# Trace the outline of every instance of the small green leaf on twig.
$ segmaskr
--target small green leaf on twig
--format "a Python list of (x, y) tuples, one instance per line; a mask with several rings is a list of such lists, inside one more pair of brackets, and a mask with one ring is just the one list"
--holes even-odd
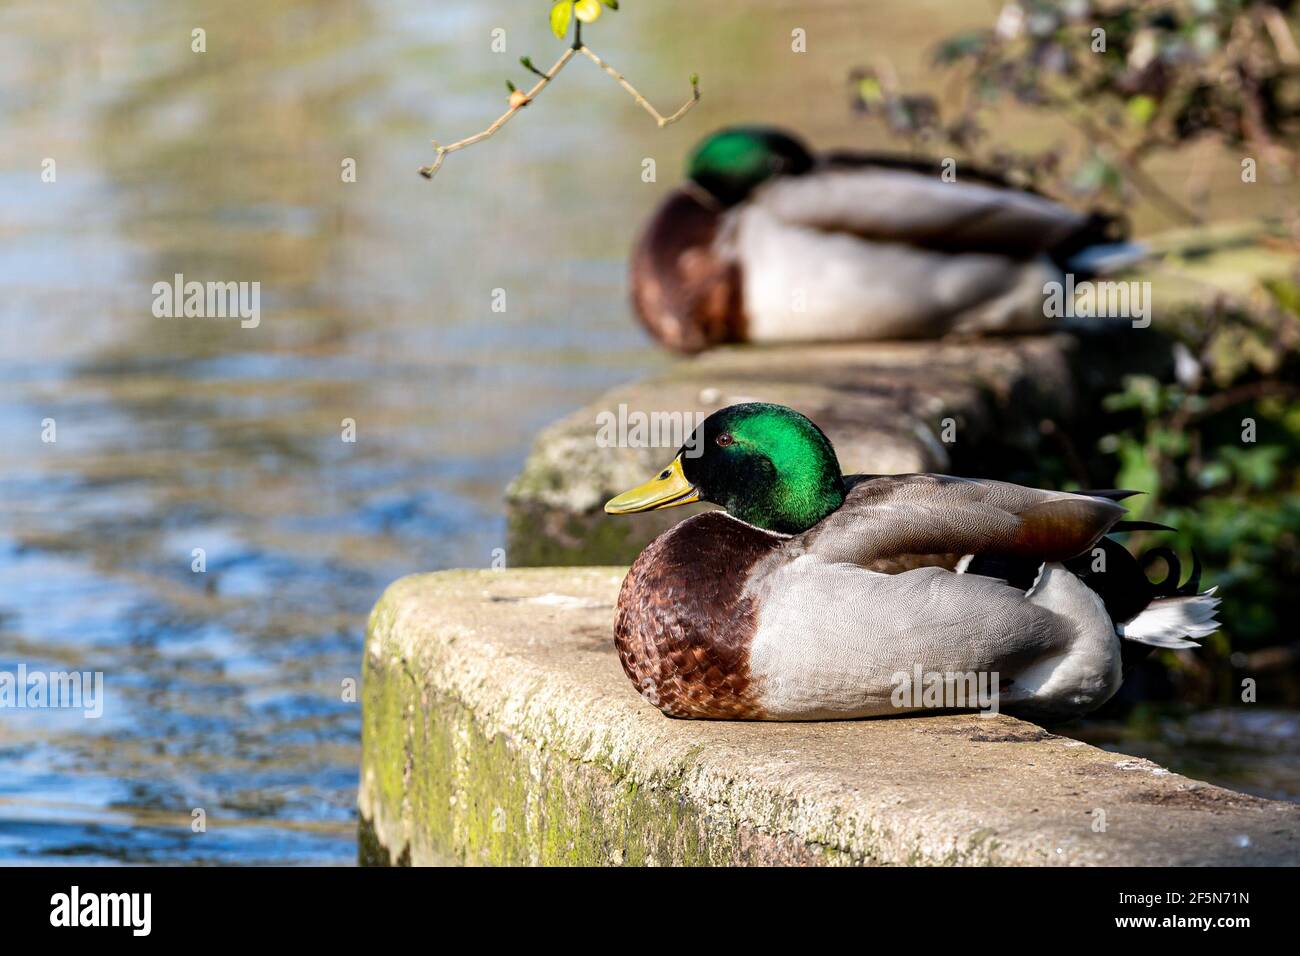
[(600, 0), (603, 4), (613, 10), (618, 10), (619, 8), (618, 0)]
[(574, 13), (580, 22), (585, 23), (591, 23), (598, 19), (603, 11), (599, 0), (576, 0), (573, 5)]
[(865, 104), (879, 104), (884, 98), (883, 89), (878, 78), (873, 75), (862, 77), (858, 82), (857, 92), (860, 100)]
[[(587, 57), (626, 90), (655, 120), (659, 127), (670, 125), (680, 119), (699, 101), (698, 76), (692, 73), (693, 95), (674, 113), (664, 116), (619, 73), (582, 42), (581, 35), (582, 20), (574, 20), (575, 8), (585, 0), (557, 0), (552, 9), (552, 27), (562, 39), (569, 26), (574, 26), (574, 41), (545, 74), (536, 69), (529, 56), (520, 57), (521, 64), (542, 78), (527, 92), (520, 90), (509, 80), (505, 82), (510, 93), (508, 110), (482, 131), (445, 146), (434, 143), (437, 154), (434, 164), (419, 169), (420, 175), (430, 178), (438, 171), (446, 155), (475, 144), (492, 136), (551, 82), (564, 66), (577, 56)], [(591, 0), (598, 14), (600, 10), (600, 0)]]
[(689, 79), (692, 87), (698, 87), (699, 81), (699, 74), (694, 72), (690, 74)]
[(1143, 126), (1147, 125), (1155, 115), (1157, 111), (1157, 103), (1151, 96), (1143, 95), (1136, 95), (1129, 99), (1126, 105), (1126, 111), (1131, 120), (1138, 125)]
[(550, 13), (550, 23), (553, 34), (560, 39), (564, 38), (568, 30), (574, 11), (574, 0), (557, 0)]

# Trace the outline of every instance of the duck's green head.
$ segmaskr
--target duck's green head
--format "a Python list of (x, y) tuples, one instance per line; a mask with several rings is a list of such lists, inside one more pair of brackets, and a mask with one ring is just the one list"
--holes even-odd
[(687, 176), (727, 207), (743, 201), (758, 185), (775, 176), (804, 174), (813, 167), (813, 159), (807, 149), (795, 138), (774, 128), (762, 127), (733, 127), (716, 132), (701, 143), (689, 159)]
[(669, 466), (649, 482), (611, 499), (604, 507), (609, 514), (625, 514), (666, 508), (701, 500), (718, 504), (734, 517), (761, 528), (791, 535), (807, 530), (840, 507), (845, 495), (842, 473), (832, 445), (823, 432), (806, 417), (783, 405), (748, 403), (722, 409), (705, 419)]

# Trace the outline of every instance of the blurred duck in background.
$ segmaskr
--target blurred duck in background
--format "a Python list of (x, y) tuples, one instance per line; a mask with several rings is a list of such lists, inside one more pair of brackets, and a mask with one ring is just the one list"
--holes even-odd
[(660, 343), (679, 352), (697, 352), (719, 344), (904, 339), (1037, 331), (1053, 325), (1044, 310), (1044, 286), (1071, 273), (1087, 277), (1140, 259), (1141, 248), (1126, 242), (1125, 223), (1113, 216), (1078, 211), (992, 175), (956, 165), (946, 177), (941, 163), (846, 152), (813, 155), (794, 135), (769, 127), (736, 127), (715, 132), (696, 148), (688, 163), (688, 181), (665, 198), (638, 240), (631, 260), (631, 287), (636, 314)]

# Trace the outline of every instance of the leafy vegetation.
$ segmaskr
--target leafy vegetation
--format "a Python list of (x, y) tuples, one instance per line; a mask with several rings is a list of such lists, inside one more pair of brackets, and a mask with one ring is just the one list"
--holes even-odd
[(617, 0), (554, 0), (550, 15), (550, 23), (552, 31), (557, 38), (563, 39), (573, 19), (585, 24), (594, 22), (601, 16), (603, 6), (617, 11), (618, 5)]
[[(1300, 2), (1291, 0), (1021, 0), (1004, 5), (993, 27), (953, 36), (939, 43), (933, 59), (957, 94), (946, 114), (935, 95), (899, 90), (890, 70), (875, 67), (858, 70), (852, 77), (856, 108), (885, 122), (891, 132), (927, 149), (950, 148), (1003, 171), (1026, 184), (1124, 206), (1135, 192), (1178, 219), (1194, 223), (1198, 215), (1172, 197), (1141, 166), (1151, 156), (1207, 135), (1280, 169), (1295, 166), (1295, 144), (1300, 134), (1300, 55), (1292, 25)], [(1027, 152), (989, 135), (1007, 101), (1065, 120), (1083, 134), (1084, 150), (1073, 156), (1060, 147)]]
[[(1300, 613), (1300, 422), (1300, 283), (1273, 281), (1269, 302), (1252, 310), (1228, 303), (1185, 315), (1176, 328), (1175, 373), (1171, 382), (1147, 374), (1128, 377), (1124, 389), (1104, 401), (1106, 433), (1097, 445), (1104, 457), (1098, 463), (1117, 486), (1144, 489), (1148, 494), (1130, 502), (1140, 517), (1177, 527), (1176, 551), (1199, 554), (1223, 600), (1221, 618), (1226, 628), (1208, 644), (1216, 672), (1226, 673), (1229, 662), (1245, 668), (1251, 653), (1274, 643), (1295, 640), (1291, 630)], [(1216, 696), (1231, 690), (1226, 685), (1206, 689)]]
[(677, 121), (689, 111), (700, 98), (699, 77), (695, 72), (690, 75), (691, 96), (677, 111), (664, 116), (620, 73), (598, 55), (583, 41), (582, 26), (599, 20), (604, 8), (619, 10), (618, 0), (553, 0), (548, 22), (557, 39), (564, 39), (572, 25), (573, 40), (548, 71), (540, 69), (528, 55), (520, 56), (519, 64), (535, 78), (530, 89), (521, 89), (510, 79), (504, 81), (509, 95), (508, 109), (491, 124), (479, 132), (446, 145), (433, 141), (435, 156), (433, 163), (419, 168), (419, 175), (431, 180), (441, 167), (447, 155), (490, 138), (518, 112), (530, 104), (570, 61), (579, 55), (585, 57), (602, 70), (629, 94), (655, 121), (661, 128)]

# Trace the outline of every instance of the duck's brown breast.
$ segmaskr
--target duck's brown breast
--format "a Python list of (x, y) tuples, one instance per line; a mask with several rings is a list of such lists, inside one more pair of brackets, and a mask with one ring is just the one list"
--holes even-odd
[(756, 627), (756, 608), (744, 589), (752, 567), (783, 543), (783, 539), (752, 528), (717, 511), (690, 518), (657, 538), (636, 560), (621, 587), (615, 625), (615, 643), (623, 668), (642, 695), (670, 717), (760, 719), (764, 716), (757, 702), (758, 689), (749, 669), (749, 651)]
[(723, 342), (745, 340), (744, 320), (738, 266), (718, 255), (715, 246), (721, 215), (686, 188), (673, 191), (655, 213), (635, 247), (631, 259), (630, 282), (635, 312), (647, 329), (667, 348), (691, 354)]

